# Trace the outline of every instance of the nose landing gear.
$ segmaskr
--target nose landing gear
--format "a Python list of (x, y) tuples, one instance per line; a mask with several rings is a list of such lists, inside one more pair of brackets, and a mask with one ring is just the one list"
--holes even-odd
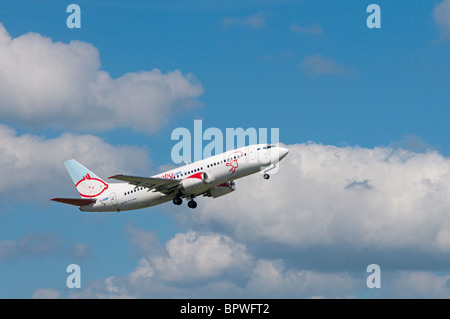
[(270, 174), (269, 176), (268, 172), (276, 168), (277, 166), (275, 164), (271, 164), (262, 171), (263, 175), (263, 178), (267, 180), (270, 178)]

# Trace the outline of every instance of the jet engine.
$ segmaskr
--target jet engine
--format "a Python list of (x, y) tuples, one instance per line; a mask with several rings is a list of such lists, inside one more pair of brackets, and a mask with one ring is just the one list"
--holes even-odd
[(183, 180), (181, 182), (178, 189), (184, 193), (185, 194), (193, 194), (201, 192), (207, 190), (208, 186), (206, 186), (215, 180), (215, 178), (210, 174), (208, 175), (207, 173), (203, 172), (198, 172), (200, 173), (194, 174)]
[(236, 189), (234, 181), (229, 181), (229, 182), (218, 185), (213, 188), (209, 189), (205, 196), (207, 196), (215, 198), (225, 195), (232, 192)]

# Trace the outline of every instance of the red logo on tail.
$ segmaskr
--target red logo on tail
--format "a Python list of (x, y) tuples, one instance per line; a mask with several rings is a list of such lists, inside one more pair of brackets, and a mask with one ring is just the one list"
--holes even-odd
[(81, 180), (77, 182), (76, 187), (81, 196), (91, 198), (96, 197), (103, 193), (107, 188), (108, 190), (108, 184), (107, 184), (103, 181), (102, 180), (97, 178), (93, 178), (88, 174), (86, 174)]

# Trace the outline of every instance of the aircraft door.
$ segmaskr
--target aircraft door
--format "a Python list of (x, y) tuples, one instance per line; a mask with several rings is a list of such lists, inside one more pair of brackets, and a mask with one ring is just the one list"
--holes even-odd
[(118, 205), (117, 196), (116, 198), (116, 193), (114, 192), (110, 194), (111, 201), (113, 206), (114, 206)]
[(256, 154), (255, 147), (250, 147), (249, 154), (249, 159), (252, 163), (256, 161)]

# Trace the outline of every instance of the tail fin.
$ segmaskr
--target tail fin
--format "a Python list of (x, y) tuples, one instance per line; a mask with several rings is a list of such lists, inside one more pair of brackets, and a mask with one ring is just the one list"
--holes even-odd
[(65, 162), (65, 166), (71, 177), (81, 197), (86, 198), (93, 198), (97, 197), (103, 193), (109, 187), (107, 183), (91, 171), (75, 160), (72, 159)]

